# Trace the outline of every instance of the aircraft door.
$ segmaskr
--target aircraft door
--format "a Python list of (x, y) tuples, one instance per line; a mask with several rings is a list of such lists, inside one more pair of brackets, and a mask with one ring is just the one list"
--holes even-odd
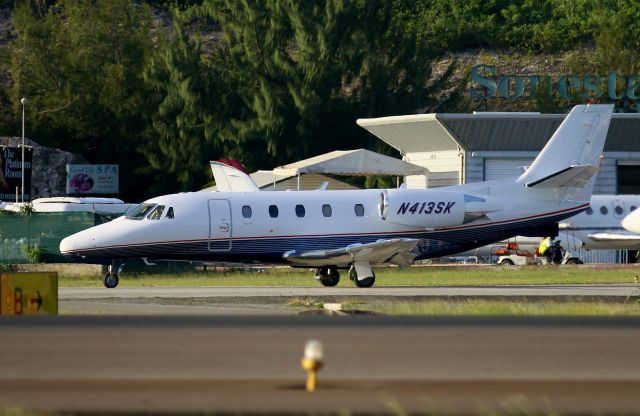
[(209, 216), (210, 220), (209, 229), (209, 251), (213, 252), (230, 251), (232, 242), (232, 223), (230, 203), (229, 200), (219, 199), (217, 200), (209, 200), (208, 203)]

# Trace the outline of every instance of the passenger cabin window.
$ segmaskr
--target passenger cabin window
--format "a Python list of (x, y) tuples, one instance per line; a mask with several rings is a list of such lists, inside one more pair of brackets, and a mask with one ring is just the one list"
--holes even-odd
[(125, 215), (126, 218), (136, 220), (140, 220), (144, 218), (157, 204), (152, 204), (144, 203), (139, 205), (131, 211)]
[(152, 220), (159, 220), (161, 217), (165, 207), (164, 205), (158, 205), (158, 206), (154, 208), (148, 216), (147, 219)]
[(600, 211), (602, 215), (606, 215), (608, 214), (608, 210), (606, 206), (601, 206)]
[(243, 206), (242, 207), (242, 216), (245, 218), (251, 218), (252, 216), (252, 210), (250, 206), (246, 205), (245, 205)]
[(586, 215), (591, 215), (593, 214), (593, 210), (590, 206), (585, 212), (586, 212)]
[(167, 213), (165, 217), (167, 219), (174, 219), (174, 211), (173, 207), (169, 207), (167, 211)]
[(620, 206), (619, 205), (615, 206), (614, 210), (617, 215), (622, 215), (624, 213), (624, 209)]
[(631, 212), (635, 211), (637, 207), (635, 205), (631, 205), (630, 208), (630, 212)]
[(324, 204), (322, 207), (322, 212), (324, 217), (331, 217), (332, 215), (332, 207), (328, 204)]
[(295, 210), (296, 216), (301, 218), (305, 216), (305, 209), (303, 205), (298, 204), (298, 205), (295, 206)]
[(269, 213), (270, 217), (275, 218), (277, 218), (279, 214), (279, 211), (277, 206), (275, 205), (270, 205), (269, 208)]
[(363, 205), (361, 204), (356, 204), (354, 208), (355, 214), (356, 216), (360, 217), (364, 216), (365, 210)]

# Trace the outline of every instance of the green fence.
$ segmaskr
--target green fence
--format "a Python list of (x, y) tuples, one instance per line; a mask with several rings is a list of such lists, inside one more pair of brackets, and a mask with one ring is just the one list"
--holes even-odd
[(74, 233), (111, 220), (119, 215), (105, 215), (88, 212), (38, 213), (26, 215), (4, 211), (0, 211), (0, 263), (22, 263), (42, 261), (47, 262), (64, 262), (69, 260), (59, 253), (59, 244), (62, 239)]

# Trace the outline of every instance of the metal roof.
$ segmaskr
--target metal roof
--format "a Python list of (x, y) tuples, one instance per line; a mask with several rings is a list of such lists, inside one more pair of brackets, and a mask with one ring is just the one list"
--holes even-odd
[[(272, 170), (259, 170), (249, 175), (258, 187), (263, 191), (280, 190), (297, 189), (298, 181), (297, 175), (279, 176), (275, 176)], [(355, 186), (326, 175), (310, 173), (300, 175), (300, 189), (308, 190), (319, 189), (324, 182), (329, 182), (326, 189), (335, 190), (354, 190), (359, 188)], [(216, 185), (199, 190), (202, 192), (214, 192), (218, 190)]]
[[(455, 150), (459, 147), (467, 151), (540, 151), (565, 117), (563, 114), (515, 113), (476, 113), (474, 114), (435, 114), (416, 116), (405, 116), (358, 120), (358, 124), (362, 126), (390, 145), (403, 153), (448, 150)], [(640, 114), (627, 114), (613, 114), (604, 151), (630, 152), (640, 150)]]
[(395, 176), (418, 175), (425, 175), (429, 173), (427, 168), (409, 163), (396, 158), (380, 154), (364, 149), (344, 151), (335, 151), (286, 165), (274, 169), (273, 173), (277, 176), (288, 176), (309, 173), (364, 176), (369, 175), (390, 175)]
[(356, 123), (398, 150), (402, 153), (419, 151), (413, 149), (422, 149), (424, 146), (425, 138), (429, 138), (429, 148), (435, 151), (452, 149), (457, 149), (458, 144), (444, 126), (436, 120), (436, 114), (421, 114), (417, 115), (413, 115), (386, 117), (366, 119), (358, 119)]
[(640, 151), (640, 114), (613, 114), (608, 135), (605, 144), (604, 150), (608, 151), (631, 152)]
[(262, 191), (298, 189), (298, 185), (300, 190), (310, 190), (319, 189), (326, 181), (328, 185), (325, 189), (336, 190), (354, 190), (359, 188), (355, 186), (326, 175), (313, 173), (301, 174), (299, 180), (297, 175), (289, 176), (275, 176), (272, 171), (258, 171), (250, 175)]

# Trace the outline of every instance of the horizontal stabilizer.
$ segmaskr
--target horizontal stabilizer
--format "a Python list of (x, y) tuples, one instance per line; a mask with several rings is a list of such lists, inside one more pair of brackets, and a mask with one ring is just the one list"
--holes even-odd
[(284, 253), (283, 258), (291, 263), (300, 265), (317, 267), (330, 265), (345, 266), (355, 262), (384, 263), (390, 263), (400, 265), (409, 265), (416, 255), (410, 251), (415, 247), (419, 240), (408, 238), (400, 238), (396, 239), (380, 240), (375, 242), (362, 244), (358, 243), (352, 244), (341, 248), (326, 250), (319, 250), (300, 252), (294, 250)]
[(236, 168), (220, 162), (214, 161), (210, 161), (211, 167), (217, 190), (221, 192), (250, 192), (261, 191), (255, 183), (250, 176)]
[(548, 188), (571, 187), (583, 187), (597, 172), (598, 168), (591, 165), (575, 165), (551, 174), (543, 178), (530, 182), (526, 183), (526, 187)]

